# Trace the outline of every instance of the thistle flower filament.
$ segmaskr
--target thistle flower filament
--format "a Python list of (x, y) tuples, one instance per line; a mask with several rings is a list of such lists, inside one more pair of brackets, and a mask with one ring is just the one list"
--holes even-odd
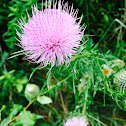
[(85, 117), (77, 117), (79, 118), (75, 117), (71, 117), (73, 118), (67, 120), (65, 124), (64, 122), (64, 126), (87, 126), (89, 124), (86, 119)]

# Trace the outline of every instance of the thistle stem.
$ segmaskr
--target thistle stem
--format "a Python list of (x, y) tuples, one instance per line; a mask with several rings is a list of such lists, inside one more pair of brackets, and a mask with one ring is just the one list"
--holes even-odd
[(86, 110), (86, 105), (88, 96), (88, 92), (90, 81), (90, 76), (89, 74), (87, 86), (85, 94), (84, 105), (82, 111), (82, 115), (84, 115)]

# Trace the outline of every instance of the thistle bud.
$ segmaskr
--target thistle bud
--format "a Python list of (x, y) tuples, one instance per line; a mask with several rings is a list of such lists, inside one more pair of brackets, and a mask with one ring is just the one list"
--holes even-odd
[(26, 97), (28, 101), (30, 101), (36, 97), (37, 96), (38, 96), (40, 91), (38, 86), (34, 84), (27, 84), (26, 88), (25, 89), (25, 97)]
[(121, 89), (120, 90), (124, 92), (126, 87), (126, 70), (122, 70), (117, 73), (116, 74), (113, 80), (114, 83), (118, 85), (117, 86)]

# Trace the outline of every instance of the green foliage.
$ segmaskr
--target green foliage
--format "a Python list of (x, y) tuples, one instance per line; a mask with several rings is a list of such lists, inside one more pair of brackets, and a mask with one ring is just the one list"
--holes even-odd
[[(9, 48), (14, 50), (15, 46), (14, 44), (18, 41), (15, 39), (16, 35), (16, 29), (19, 30), (19, 29), (16, 25), (18, 20), (22, 19), (21, 18), (21, 17), (25, 20), (27, 21), (27, 17), (26, 8), (30, 16), (31, 14), (31, 5), (33, 5), (37, 3), (39, 1), (37, 0), (29, 0), (31, 1), (25, 0), (19, 0), (21, 1), (16, 0), (12, 0), (8, 2), (6, 6), (8, 7), (8, 11), (9, 11), (7, 18), (7, 20), (9, 20), (7, 25), (8, 29), (7, 30), (3, 35), (3, 39), (6, 43), (6, 44)], [(40, 10), (41, 6), (41, 3), (38, 3), (38, 7)]]
[(42, 104), (47, 104), (52, 103), (52, 101), (49, 97), (45, 96), (39, 96), (38, 98), (37, 96), (37, 101)]
[[(126, 125), (125, 117), (126, 105), (125, 74), (118, 76), (119, 71), (123, 69), (125, 71), (126, 67), (125, 65), (126, 57), (125, 30), (126, 28), (125, 13), (126, 6), (124, 6), (124, 2), (116, 0), (115, 1), (83, 0), (72, 0), (68, 2), (74, 3), (74, 8), (79, 8), (79, 15), (83, 12), (83, 22), (85, 22), (87, 26), (86, 33), (89, 34), (84, 35), (82, 43), (78, 50), (78, 54), (72, 57), (71, 62), (60, 66), (56, 66), (50, 70), (50, 66), (43, 68), (34, 64), (31, 64), (26, 61), (22, 61), (22, 52), (17, 49), (14, 43), (17, 43), (16, 36), (16, 29), (19, 30), (16, 22), (22, 18), (27, 21), (27, 17), (26, 8), (31, 17), (32, 13), (31, 5), (38, 3), (37, 4), (38, 8), (41, 9), (41, 1), (37, 0), (12, 0), (8, 1), (2, 0), (0, 3), (0, 21), (2, 41), (0, 47), (0, 94), (1, 98), (0, 103), (0, 118), (1, 126), (9, 125), (14, 126), (62, 126), (64, 121), (74, 116), (81, 116), (85, 115), (91, 126), (113, 125), (118, 126)], [(13, 51), (13, 55), (9, 56)], [(116, 76), (116, 82), (114, 80)]]
[(19, 93), (23, 90), (23, 87), (28, 81), (27, 77), (25, 75), (23, 78), (17, 79), (18, 76), (19, 78), (20, 74), (19, 76), (18, 73), (16, 78), (15, 76), (14, 75), (15, 70), (12, 70), (8, 72), (6, 71), (4, 71), (2, 76), (0, 76), (0, 79), (1, 83), (0, 84), (2, 85), (3, 89), (6, 88), (13, 89), (13, 87), (17, 87), (16, 88)]
[(15, 116), (16, 116), (21, 109), (22, 109), (22, 105), (16, 104), (14, 104), (13, 108), (10, 109), (10, 113), (8, 117), (4, 119), (1, 123), (1, 126), (7, 125), (10, 120)]
[(34, 126), (36, 119), (36, 115), (31, 113), (30, 111), (22, 111), (20, 114), (20, 123), (24, 125), (22, 126)]

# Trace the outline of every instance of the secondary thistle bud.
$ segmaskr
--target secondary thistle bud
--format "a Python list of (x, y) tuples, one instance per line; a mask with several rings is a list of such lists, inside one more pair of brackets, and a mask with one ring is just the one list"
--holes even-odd
[(117, 86), (121, 89), (120, 90), (124, 92), (126, 87), (126, 70), (122, 70), (117, 73), (116, 74), (113, 80), (114, 83), (118, 85)]
[(27, 99), (29, 101), (36, 97), (37, 96), (38, 96), (40, 91), (38, 86), (34, 84), (27, 84), (26, 88), (25, 89), (25, 96)]

